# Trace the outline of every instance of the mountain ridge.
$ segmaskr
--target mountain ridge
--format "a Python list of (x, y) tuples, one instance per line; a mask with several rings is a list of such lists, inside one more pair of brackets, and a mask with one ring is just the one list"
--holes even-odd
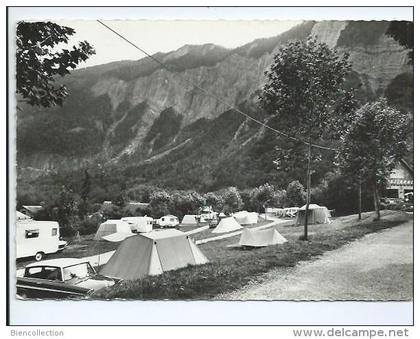
[[(241, 107), (248, 113), (262, 119), (267, 117), (258, 107), (256, 96), (265, 80), (264, 72), (270, 65), (275, 51), (289, 41), (313, 36), (344, 53), (349, 53), (354, 68), (349, 80), (350, 85), (358, 88), (359, 97), (366, 100), (383, 95), (395, 80), (413, 72), (408, 62), (407, 50), (385, 34), (389, 22), (307, 21), (275, 37), (255, 40), (238, 48), (230, 49), (211, 44), (199, 45), (185, 45), (174, 51), (153, 55), (167, 64), (171, 71), (165, 69), (149, 58), (109, 63), (75, 71), (62, 81), (67, 82), (71, 95), (66, 99), (63, 107), (46, 110), (26, 107), (17, 116), (17, 148), (18, 172), (31, 176), (29, 168), (35, 168), (32, 175), (36, 177), (43, 171), (58, 172), (70, 168), (78, 169), (88, 164), (103, 163), (121, 164), (122, 168), (144, 164), (147, 159), (157, 159), (146, 163), (146, 168), (156, 161), (163, 167), (165, 158), (176, 163), (189, 160), (192, 167), (203, 168), (202, 175), (208, 177), (207, 187), (216, 187), (216, 177), (223, 181), (216, 171), (227, 158), (235, 158), (235, 152), (248, 158), (247, 152), (265, 135), (260, 129), (210, 96), (204, 95), (191, 84), (196, 84), (225, 101)], [(152, 171), (143, 179), (158, 180), (169, 173), (175, 177), (176, 172), (168, 168), (157, 174)], [(194, 171), (189, 181), (199, 183), (194, 177), (201, 175)], [(221, 155), (207, 154), (206, 147)], [(214, 133), (209, 128), (221, 129), (221, 134)], [(245, 172), (245, 164), (238, 164), (238, 168)], [(237, 178), (246, 186), (248, 179)], [(263, 161), (268, 169), (269, 165), (268, 158)], [(218, 148), (211, 147), (210, 142), (217, 144)], [(165, 153), (163, 157), (152, 157)], [(190, 170), (181, 165), (183, 171)], [(198, 148), (202, 154), (193, 151)], [(237, 158), (238, 163), (245, 160)]]

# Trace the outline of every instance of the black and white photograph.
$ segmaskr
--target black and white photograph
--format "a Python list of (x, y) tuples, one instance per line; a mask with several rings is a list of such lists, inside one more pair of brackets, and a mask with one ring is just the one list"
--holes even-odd
[(9, 178), (11, 187), (9, 237), (14, 297), (18, 302), (79, 301), (80, 308), (90, 301), (124, 302), (159, 301), (299, 301), (413, 302), (414, 148), (414, 26), (413, 20), (317, 20), (299, 19), (257, 20), (196, 20), (144, 19), (139, 8), (131, 9), (139, 18), (102, 18), (23, 19), (14, 21), (10, 37), (13, 85), (8, 88), (15, 100), (9, 104), (9, 118), (14, 127), (9, 139), (14, 176)]

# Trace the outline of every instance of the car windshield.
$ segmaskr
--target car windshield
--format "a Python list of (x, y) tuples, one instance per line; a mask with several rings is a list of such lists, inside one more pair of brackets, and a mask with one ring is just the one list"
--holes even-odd
[(91, 267), (88, 263), (80, 263), (82, 264), (78, 264), (66, 267), (63, 268), (63, 275), (64, 281), (66, 281), (74, 279), (83, 279), (88, 277), (92, 274), (94, 273), (92, 268)]

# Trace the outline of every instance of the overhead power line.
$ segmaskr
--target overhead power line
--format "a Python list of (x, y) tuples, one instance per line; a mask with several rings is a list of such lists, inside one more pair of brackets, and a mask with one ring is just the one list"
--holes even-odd
[[(207, 90), (187, 79), (182, 79), (187, 82), (197, 89), (204, 93), (204, 94), (213, 98), (217, 101), (223, 104), (232, 110), (239, 113), (252, 121), (273, 132), (294, 141), (300, 142), (309, 146), (309, 142), (287, 134), (287, 133), (281, 131), (270, 126), (266, 123), (257, 119), (242, 111), (233, 105), (229, 103), (217, 96), (213, 93)], [(97, 22), (131, 45), (161, 66), (170, 72), (174, 71), (164, 63), (159, 60), (155, 57), (131, 41), (115, 30), (104, 23), (100, 20), (97, 20)], [(336, 149), (329, 147), (311, 143), (311, 146), (317, 148), (332, 151), (336, 151)]]

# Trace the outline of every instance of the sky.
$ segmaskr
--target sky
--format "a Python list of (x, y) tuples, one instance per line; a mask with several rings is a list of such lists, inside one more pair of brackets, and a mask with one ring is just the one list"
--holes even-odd
[[(256, 39), (276, 36), (303, 21), (290, 21), (268, 20), (263, 21), (227, 20), (209, 20), (205, 21), (181, 20), (115, 20), (103, 22), (149, 53), (153, 54), (157, 52), (167, 52), (175, 50), (186, 44), (193, 45), (211, 43), (228, 48), (233, 48), (243, 45)], [(137, 60), (143, 58), (145, 55), (94, 20), (80, 20), (76, 21), (66, 20), (54, 21), (59, 24), (74, 28), (76, 32), (70, 41), (73, 45), (79, 41), (86, 40), (95, 48), (96, 54), (91, 56), (86, 62), (80, 64), (80, 68), (122, 60)]]

